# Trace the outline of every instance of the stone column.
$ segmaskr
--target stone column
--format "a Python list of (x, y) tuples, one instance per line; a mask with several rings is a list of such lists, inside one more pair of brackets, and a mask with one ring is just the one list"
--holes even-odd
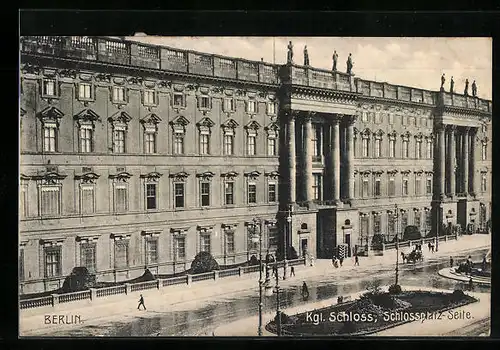
[(295, 115), (292, 113), (288, 113), (288, 122), (287, 126), (288, 142), (288, 154), (289, 176), (289, 203), (296, 203), (296, 157), (295, 146), (296, 148), (295, 141)]
[(348, 116), (347, 119), (346, 142), (347, 161), (346, 168), (347, 180), (348, 184), (347, 197), (350, 200), (354, 198), (354, 175), (353, 171), (354, 157), (354, 128), (355, 116)]
[(450, 125), (448, 129), (449, 135), (449, 146), (450, 168), (450, 195), (452, 198), (455, 196), (456, 188), (456, 179), (455, 170), (456, 166), (455, 137), (455, 131), (456, 127), (454, 125)]
[(332, 199), (337, 206), (339, 204), (340, 194), (340, 143), (339, 120), (339, 116), (335, 116), (331, 123), (331, 130), (332, 128), (331, 136), (330, 155), (331, 153), (332, 179)]
[(305, 157), (305, 165), (303, 170), (304, 174), (303, 178), (305, 182), (305, 198), (308, 203), (314, 200), (313, 195), (313, 172), (312, 174), (313, 167), (312, 165), (313, 147), (312, 143), (313, 135), (312, 119), (313, 113), (309, 112), (306, 116), (305, 121), (305, 147), (304, 151)]
[(471, 169), (470, 174), (470, 178), (469, 180), (470, 184), (471, 192), (470, 192), (472, 196), (476, 196), (477, 191), (476, 184), (476, 179), (475, 175), (476, 169), (476, 155), (475, 157), (476, 150), (475, 143), (476, 133), (477, 129), (476, 128), (472, 128), (470, 134), (470, 165)]
[(439, 140), (438, 145), (438, 150), (437, 155), (438, 153), (439, 171), (438, 179), (439, 187), (439, 197), (444, 200), (445, 184), (445, 163), (446, 165), (445, 158), (445, 130), (444, 125), (440, 125), (437, 131)]
[(463, 170), (463, 189), (465, 194), (469, 193), (468, 189), (469, 189), (468, 183), (469, 167), (469, 142), (468, 144), (469, 139), (468, 134), (470, 129), (471, 128), (467, 127), (464, 129), (463, 140), (463, 165), (464, 163)]

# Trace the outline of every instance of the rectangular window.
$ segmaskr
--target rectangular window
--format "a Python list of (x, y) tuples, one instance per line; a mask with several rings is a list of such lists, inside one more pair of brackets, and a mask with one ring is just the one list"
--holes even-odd
[(232, 182), (225, 182), (224, 185), (225, 205), (233, 205), (234, 203), (234, 183)]
[(80, 210), (81, 214), (90, 214), (95, 212), (95, 208), (94, 185), (83, 185), (82, 183), (81, 188), (81, 206)]
[(146, 90), (143, 92), (144, 100), (144, 104), (147, 105), (155, 105), (155, 91), (153, 90)]
[(380, 158), (381, 156), (381, 146), (382, 140), (380, 139), (375, 139), (375, 157)]
[(183, 94), (174, 94), (173, 99), (173, 106), (176, 107), (184, 107), (184, 98), (185, 98)]
[(482, 146), (482, 160), (487, 160), (487, 145), (483, 143)]
[(158, 238), (149, 237), (145, 239), (145, 248), (146, 264), (149, 265), (158, 263)]
[(186, 251), (185, 249), (186, 241), (184, 236), (180, 236), (175, 238), (175, 254), (176, 260), (184, 260), (186, 256)]
[(201, 185), (201, 206), (206, 207), (206, 206), (210, 206), (210, 183), (208, 182), (202, 182)]
[(224, 155), (233, 155), (233, 146), (234, 136), (232, 135), (224, 135)]
[(149, 210), (157, 209), (157, 185), (155, 184), (146, 184), (146, 209)]
[(362, 154), (365, 158), (369, 156), (369, 139), (365, 138), (362, 139), (362, 144), (363, 152)]
[(200, 100), (200, 108), (203, 109), (210, 109), (210, 97), (208, 96), (201, 96), (199, 102)]
[(414, 221), (414, 225), (418, 227), (420, 230), (421, 222), (421, 213), (419, 212), (415, 212)]
[(228, 233), (226, 233), (226, 253), (229, 254), (234, 254), (235, 252), (235, 244), (234, 233), (232, 232)]
[(79, 98), (82, 99), (91, 99), (91, 91), (92, 85), (90, 84), (84, 83), (80, 83), (79, 86)]
[(208, 155), (210, 153), (209, 148), (209, 135), (207, 134), (200, 134), (200, 154), (204, 155)]
[(233, 98), (225, 98), (224, 101), (224, 111), (229, 112), (234, 112), (235, 110), (235, 102)]
[(276, 139), (274, 138), (268, 138), (268, 156), (276, 156)]
[(388, 187), (388, 196), (395, 196), (395, 180), (394, 178), (390, 178), (389, 180)]
[(25, 280), (24, 267), (24, 248), (20, 248), (19, 253), (19, 281), (21, 282)]
[(250, 113), (256, 113), (256, 101), (250, 100), (249, 100), (247, 104), (247, 112)]
[(268, 200), (270, 203), (275, 202), (276, 202), (276, 184), (272, 183), (274, 184), (268, 184)]
[(421, 194), (421, 180), (420, 178), (416, 178), (415, 181), (415, 194), (416, 196), (420, 196)]
[(113, 133), (113, 153), (125, 153), (125, 130), (114, 130)]
[(362, 197), (364, 198), (368, 197), (369, 193), (369, 184), (368, 179), (363, 179), (362, 184)]
[(322, 155), (322, 125), (318, 124), (316, 124), (315, 123), (313, 131), (314, 129), (313, 150), (313, 156), (318, 157)]
[(362, 217), (361, 220), (361, 233), (360, 240), (361, 238), (361, 243), (363, 243), (363, 239), (368, 237), (369, 229), (369, 218), (367, 217)]
[(174, 190), (175, 188), (175, 208), (184, 208), (185, 204), (185, 188), (184, 183), (175, 183)]
[(431, 159), (432, 157), (432, 151), (433, 145), (431, 141), (428, 141), (427, 143), (427, 147), (426, 154), (428, 159)]
[(375, 195), (376, 197), (381, 196), (381, 180), (379, 179), (375, 179)]
[(405, 229), (408, 224), (408, 215), (407, 213), (403, 213), (401, 216), (401, 228), (400, 232), (403, 233)]
[(41, 216), (55, 216), (60, 214), (60, 190), (59, 186), (43, 186), (41, 189)]
[(276, 113), (276, 103), (272, 102), (271, 102), (267, 104), (267, 113), (270, 115), (275, 115)]
[(408, 181), (407, 179), (403, 179), (402, 182), (402, 195), (404, 196), (408, 196)]
[(275, 227), (268, 227), (268, 247), (272, 249), (274, 249), (278, 247), (279, 242), (278, 229)]
[(113, 87), (113, 101), (118, 102), (124, 102), (126, 101), (125, 96), (125, 88), (123, 87), (115, 87), (117, 86)]
[(486, 192), (487, 188), (487, 179), (485, 175), (482, 175), (481, 180), (481, 192)]
[(393, 114), (389, 114), (389, 124), (392, 125), (394, 124), (394, 116)]
[(125, 185), (115, 185), (115, 211), (119, 213), (122, 212), (126, 212), (128, 209), (128, 195), (127, 186)]
[(43, 144), (43, 148), (44, 152), (56, 152), (57, 148), (56, 147), (56, 136), (57, 128), (54, 126), (44, 126), (43, 131), (44, 131), (43, 138), (44, 143)]
[(431, 227), (432, 221), (432, 217), (430, 211), (426, 211), (428, 212), (425, 212), (425, 217), (426, 229), (429, 229)]
[(252, 135), (248, 135), (247, 138), (247, 154), (251, 156), (257, 155), (256, 154), (256, 137)]
[(380, 234), (381, 224), (381, 219), (380, 215), (374, 215), (373, 220), (373, 228), (374, 234)]
[(393, 213), (388, 213), (387, 217), (388, 221), (388, 227), (387, 229), (389, 237), (388, 236), (389, 240), (395, 233), (395, 218)]
[(185, 154), (184, 153), (184, 134), (182, 133), (174, 133), (174, 154), (179, 155)]
[(45, 260), (45, 277), (49, 278), (54, 277), (59, 277), (61, 274), (61, 247), (52, 247), (44, 249)]
[(128, 266), (129, 244), (128, 240), (116, 240), (114, 244), (114, 250), (115, 254), (114, 261), (114, 267), (117, 268), (127, 268)]
[(93, 137), (93, 131), (91, 127), (83, 127), (83, 125), (80, 129), (80, 144), (81, 146), (80, 151), (84, 153), (87, 153), (92, 152), (92, 148), (93, 141), (92, 143)]
[(19, 213), (22, 218), (27, 217), (28, 215), (27, 206), (28, 202), (27, 198), (27, 185), (20, 185), (20, 189), (19, 206)]
[(146, 132), (144, 133), (145, 153), (148, 154), (152, 154), (156, 153), (156, 134), (153, 132)]
[(389, 149), (390, 155), (388, 155), (392, 158), (394, 158), (396, 153), (396, 144), (395, 140), (391, 139), (389, 141)]
[(403, 140), (403, 148), (402, 152), (403, 154), (403, 158), (409, 158), (409, 141), (405, 140)]
[(368, 112), (362, 112), (362, 122), (368, 122), (369, 118)]
[(256, 184), (254, 184), (250, 183), (249, 185), (248, 183), (248, 203), (250, 204), (254, 204), (257, 202), (256, 199)]
[(416, 153), (415, 155), (417, 159), (421, 159), (422, 157), (422, 141), (421, 143), (420, 141), (416, 143)]
[(80, 246), (80, 266), (86, 267), (89, 271), (90, 272), (95, 272), (96, 270), (96, 243), (81, 243)]
[(428, 195), (432, 194), (432, 179), (428, 178), (427, 180), (426, 178), (426, 194)]
[(53, 80), (48, 80), (48, 79), (43, 81), (43, 95), (48, 96), (56, 96), (56, 82)]
[(317, 200), (321, 200), (322, 198), (322, 188), (321, 190), (322, 179), (320, 174), (313, 174), (313, 199)]
[(200, 251), (202, 252), (206, 252), (210, 253), (211, 251), (211, 238), (209, 234), (201, 234), (200, 237)]

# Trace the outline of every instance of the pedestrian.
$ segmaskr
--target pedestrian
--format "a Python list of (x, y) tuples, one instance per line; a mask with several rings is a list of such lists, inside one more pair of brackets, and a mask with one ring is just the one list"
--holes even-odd
[(355, 267), (356, 265), (359, 266), (359, 259), (358, 255), (355, 255)]
[(310, 266), (313, 267), (314, 265), (314, 258), (311, 254), (310, 259)]
[(335, 265), (336, 258), (334, 255), (332, 258), (332, 265)]
[(487, 263), (486, 256), (486, 254), (483, 258), (482, 265), (482, 270), (485, 270), (486, 268)]
[(452, 256), (450, 256), (450, 267), (453, 267), (454, 260)]
[(429, 241), (428, 246), (429, 253), (431, 250), (431, 244)]
[(294, 276), (295, 278), (295, 273), (294, 266), (291, 266), (290, 271), (290, 277)]
[(138, 305), (137, 309), (140, 310), (140, 308), (141, 304), (144, 308), (145, 311), (146, 309), (144, 302), (144, 299), (142, 294), (140, 294), (139, 304)]
[(342, 267), (343, 262), (344, 258), (342, 257), (341, 256), (339, 260), (340, 262), (340, 266)]
[(472, 277), (470, 277), (469, 282), (469, 288), (472, 292), (473, 288), (473, 282)]
[(434, 244), (431, 244), (431, 252), (434, 253)]
[(305, 281), (303, 281), (302, 289), (301, 293), (302, 291), (303, 300), (307, 300), (309, 296), (309, 293), (307, 285)]

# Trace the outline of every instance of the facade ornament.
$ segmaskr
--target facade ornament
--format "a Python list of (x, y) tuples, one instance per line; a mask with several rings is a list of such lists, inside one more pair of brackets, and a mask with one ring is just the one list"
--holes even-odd
[(141, 174), (139, 178), (148, 179), (148, 181), (158, 182), (160, 177), (164, 174), (154, 171), (146, 174)]
[(278, 179), (280, 176), (279, 172), (277, 171), (270, 171), (272, 172), (267, 172), (266, 171), (265, 176), (270, 178), (274, 180)]
[(352, 70), (353, 66), (352, 55), (350, 52), (346, 63), (347, 65), (347, 74), (353, 75)]
[(337, 70), (338, 55), (335, 49), (332, 57), (333, 63), (333, 65), (332, 70), (334, 71), (338, 71)]
[(183, 171), (175, 173), (169, 175), (170, 178), (174, 179), (174, 181), (185, 182), (187, 178), (189, 175), (187, 172)]
[(212, 179), (215, 174), (216, 173), (210, 172), (212, 171), (208, 171), (206, 172), (200, 173), (196, 175), (197, 178), (201, 178), (203, 180), (208, 181)]
[(161, 88), (170, 88), (172, 87), (172, 83), (171, 81), (167, 81), (163, 80), (159, 82), (158, 85)]
[(445, 73), (443, 73), (441, 77), (441, 82), (440, 91), (444, 91), (445, 78)]
[(140, 85), (142, 83), (143, 79), (144, 78), (138, 77), (131, 77), (127, 80), (129, 84), (138, 85)]
[(467, 78), (465, 81), (464, 95), (467, 96), (468, 96), (468, 90), (469, 82)]
[(114, 180), (117, 182), (127, 182), (133, 175), (125, 171), (123, 171), (116, 174), (111, 174), (110, 173), (109, 178)]
[(477, 86), (475, 80), (474, 80), (471, 87), (472, 91), (472, 95), (473, 97), (477, 97)]
[(21, 69), (22, 72), (30, 74), (39, 74), (41, 68), (40, 67), (40, 66), (29, 63), (26, 63)]
[(237, 172), (233, 171), (229, 171), (229, 172), (220, 174), (222, 175), (220, 176), (224, 178), (227, 180), (234, 180), (239, 174)]
[(87, 173), (82, 174), (78, 175), (75, 175), (75, 180), (79, 180), (84, 184), (94, 184), (96, 180), (101, 176), (93, 172), (89, 172)]
[(453, 95), (454, 91), (454, 80), (452, 75), (450, 82), (450, 93), (452, 93)]
[(244, 176), (252, 180), (257, 180), (258, 178), (261, 174), (259, 171), (249, 171), (251, 172), (247, 172), (243, 175), (246, 175)]
[(304, 50), (304, 66), (308, 66), (310, 65), (308, 52), (307, 47), (307, 45), (305, 45)]
[(78, 74), (76, 70), (72, 69), (62, 69), (58, 71), (58, 74), (59, 76), (64, 78), (65, 77), (69, 78), (76, 79), (77, 75)]
[(100, 73), (95, 76), (95, 80), (99, 82), (111, 82), (111, 74), (101, 73)]
[(292, 41), (289, 41), (289, 43), (287, 47), (288, 51), (287, 52), (287, 64), (292, 64), (293, 62), (293, 46)]

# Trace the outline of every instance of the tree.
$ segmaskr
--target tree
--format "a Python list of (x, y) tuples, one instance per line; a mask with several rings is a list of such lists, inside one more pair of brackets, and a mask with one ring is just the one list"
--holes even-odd
[(94, 286), (96, 282), (96, 276), (90, 273), (86, 267), (74, 267), (70, 275), (65, 278), (62, 289), (64, 293), (74, 292), (88, 289)]
[(403, 240), (417, 240), (421, 239), (421, 234), (417, 226), (411, 225), (407, 226), (406, 225), (403, 236)]
[(214, 271), (215, 270), (220, 270), (219, 265), (217, 262), (209, 252), (199, 252), (195, 257), (191, 265), (191, 274), (197, 274)]

